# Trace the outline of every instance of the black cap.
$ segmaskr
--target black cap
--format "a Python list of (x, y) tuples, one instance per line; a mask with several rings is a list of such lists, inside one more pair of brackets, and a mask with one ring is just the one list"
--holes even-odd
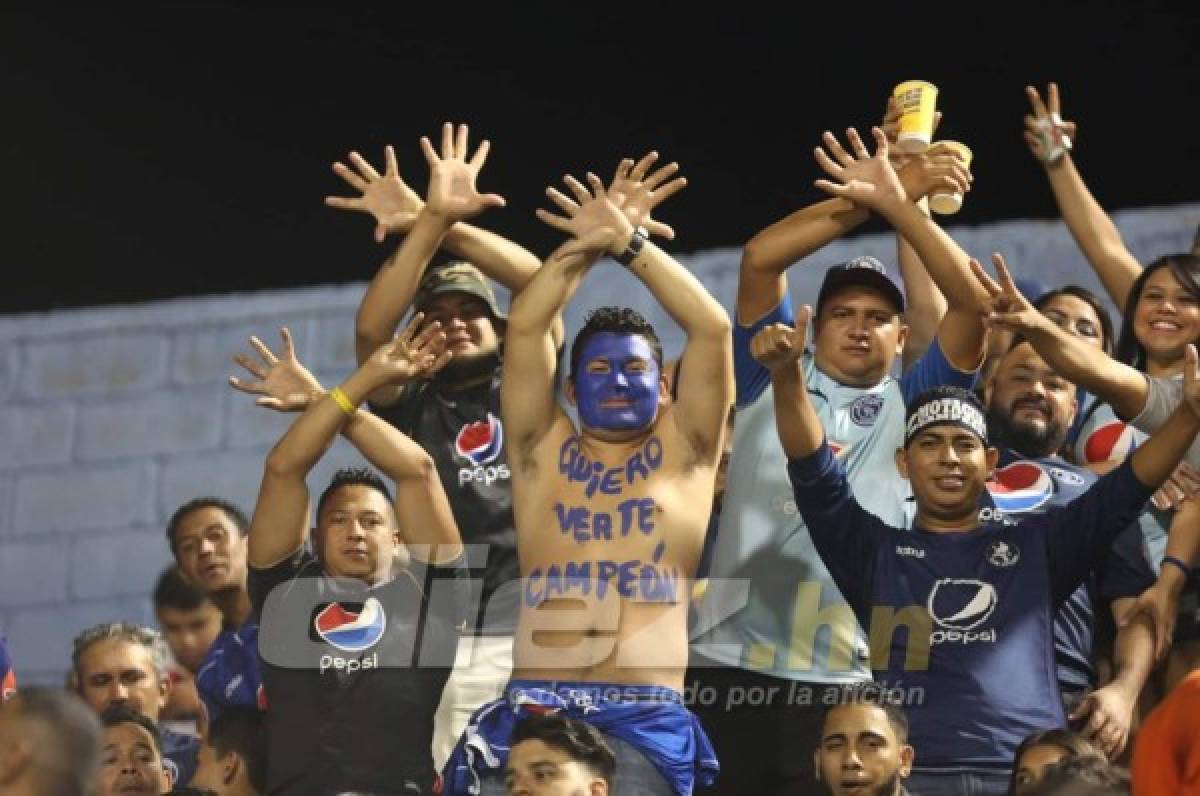
[(836, 291), (849, 286), (864, 286), (874, 289), (893, 303), (898, 313), (904, 313), (905, 303), (903, 295), (896, 285), (889, 277), (883, 264), (873, 257), (863, 256), (832, 267), (827, 272), (818, 294), (816, 311), (819, 316), (823, 303)]

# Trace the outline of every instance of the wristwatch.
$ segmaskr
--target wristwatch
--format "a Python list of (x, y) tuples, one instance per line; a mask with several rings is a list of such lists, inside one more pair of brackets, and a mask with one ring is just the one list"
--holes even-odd
[(625, 250), (615, 257), (616, 261), (626, 267), (630, 267), (635, 259), (640, 253), (646, 242), (649, 235), (648, 231), (643, 227), (636, 227), (632, 236)]

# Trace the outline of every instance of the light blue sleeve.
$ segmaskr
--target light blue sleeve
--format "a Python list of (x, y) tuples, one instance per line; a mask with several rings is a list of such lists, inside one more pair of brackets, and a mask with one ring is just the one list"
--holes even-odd
[(750, 342), (759, 330), (774, 323), (795, 324), (795, 314), (790, 296), (785, 293), (783, 300), (776, 307), (748, 326), (744, 326), (735, 320), (732, 331), (736, 390), (736, 407), (742, 408), (754, 402), (765, 390), (770, 383), (770, 373), (750, 355)]

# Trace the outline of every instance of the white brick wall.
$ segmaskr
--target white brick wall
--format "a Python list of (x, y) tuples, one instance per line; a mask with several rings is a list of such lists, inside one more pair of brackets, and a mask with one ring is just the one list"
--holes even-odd
[[(152, 622), (147, 592), (169, 555), (162, 529), (171, 511), (183, 501), (202, 494), (221, 494), (251, 511), (264, 456), (290, 419), (253, 406), (252, 400), (227, 388), (225, 378), (237, 371), (228, 358), (253, 333), (275, 346), (280, 325), (289, 325), (301, 356), (327, 384), (342, 378), (353, 365), (353, 316), (364, 285), (358, 284), (0, 318), (0, 610), (0, 632), (6, 633), (22, 682), (59, 681), (68, 664), (70, 638), (86, 625), (116, 619)], [(1100, 290), (1062, 225), (1050, 222), (1010, 222), (983, 227), (954, 229), (954, 236), (981, 260), (998, 248), (1019, 273), (1042, 278), (1048, 284), (1078, 281)], [(1116, 219), (1134, 253), (1142, 260), (1188, 248), (1200, 217), (1200, 205), (1118, 212)], [(668, 355), (678, 353), (682, 336), (631, 276), (613, 265), (601, 265), (566, 318), (570, 335), (590, 307), (608, 303), (629, 304), (648, 314), (662, 331)], [(790, 273), (793, 296), (812, 298), (826, 266), (859, 254), (872, 254), (893, 267), (894, 239), (883, 234), (838, 241)], [(728, 248), (683, 257), (728, 309), (736, 289), (738, 250)], [(359, 458), (341, 441), (315, 471), (309, 485), (318, 491), (334, 470)]]

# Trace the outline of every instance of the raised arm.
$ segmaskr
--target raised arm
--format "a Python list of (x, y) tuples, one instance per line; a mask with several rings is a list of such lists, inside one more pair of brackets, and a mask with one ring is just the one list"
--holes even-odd
[(828, 199), (798, 210), (760, 231), (745, 244), (740, 265), (736, 307), (737, 319), (740, 324), (749, 325), (780, 304), (787, 290), (786, 271), (798, 261), (851, 231), (866, 221), (870, 215), (869, 211), (843, 199)]
[(1058, 374), (1109, 403), (1121, 418), (1133, 418), (1140, 414), (1146, 403), (1149, 392), (1148, 382), (1144, 374), (1107, 356), (1103, 352), (1061, 329), (1033, 307), (1017, 288), (1002, 256), (994, 253), (993, 260), (997, 270), (997, 280), (992, 280), (977, 262), (972, 265), (976, 280), (991, 296), (991, 310), (986, 323), (1023, 335)]
[(727, 313), (697, 279), (671, 256), (637, 232), (621, 206), (627, 197), (607, 190), (599, 178), (589, 173), (590, 192), (574, 179), (566, 182), (578, 201), (577, 210), (566, 206), (567, 218), (543, 214), (543, 220), (576, 236), (565, 251), (592, 255), (605, 252), (614, 257), (630, 252), (636, 252), (624, 259), (631, 273), (639, 278), (664, 309), (686, 334), (686, 344), (680, 358), (678, 396), (671, 413), (681, 434), (701, 457), (715, 462), (726, 414), (733, 397), (731, 326)]
[(777, 430), (787, 459), (800, 459), (810, 456), (819, 449), (825, 438), (824, 430), (807, 392), (801, 357), (804, 353), (808, 326), (813, 311), (806, 305), (798, 312), (794, 328), (778, 323), (763, 329), (751, 340), (751, 354), (757, 361), (771, 372)]
[[(828, 153), (819, 146), (815, 151), (817, 161), (832, 180), (817, 180), (816, 186), (833, 195), (870, 208), (885, 218), (914, 248), (936, 286), (948, 303), (947, 311), (938, 328), (937, 339), (948, 361), (962, 371), (975, 370), (982, 362), (986, 335), (981, 319), (990, 297), (971, 276), (970, 259), (957, 243), (910, 201), (905, 187), (888, 161), (889, 146), (881, 128), (873, 128), (872, 132), (877, 146), (874, 156), (869, 153), (855, 130), (849, 128), (846, 134), (853, 154), (848, 153), (831, 133), (825, 133), (823, 141)], [(952, 179), (965, 190), (970, 179)]]
[(558, 361), (558, 350), (553, 332), (555, 323), (595, 261), (595, 256), (569, 255), (561, 247), (552, 253), (523, 291), (512, 302), (506, 330), (501, 387), (502, 414), (510, 448), (515, 454), (510, 460), (523, 470), (531, 465), (533, 452), (541, 440), (559, 424), (570, 422), (557, 402), (555, 390)]
[[(440, 156), (426, 137), (421, 139), (422, 150), (431, 169), (427, 203), (421, 203), (398, 176), (394, 154), (389, 147), (385, 174), (381, 176), (355, 152), (350, 156), (358, 175), (338, 163), (334, 169), (364, 196), (360, 199), (343, 199), (333, 205), (367, 210), (377, 216), (377, 237), (389, 218), (412, 219), (406, 237), (391, 258), (386, 261), (368, 287), (356, 317), (355, 345), (358, 361), (362, 363), (390, 339), (410, 307), (426, 266), (457, 224), (495, 206), (503, 206), (504, 200), (495, 194), (479, 194), (475, 182), (491, 148), (485, 139), (470, 158), (467, 126), (446, 124), (443, 128)], [(488, 244), (503, 240), (473, 229), (458, 232), (458, 242), (466, 241), (476, 256), (485, 250), (492, 254), (484, 257), (492, 271), (512, 280), (512, 270), (506, 256), (513, 253), (513, 245), (491, 250)], [(388, 405), (400, 398), (397, 390), (391, 388), (371, 397), (378, 405)], [(515, 270), (536, 268), (536, 263), (531, 260), (519, 260)]]
[[(902, 235), (896, 233), (897, 260), (904, 286), (905, 302), (905, 317), (908, 333), (902, 354), (902, 365), (904, 370), (921, 358), (936, 336), (938, 327), (946, 312), (947, 306), (945, 298), (934, 284), (918, 254)], [(911, 162), (932, 162), (934, 158), (962, 166), (955, 152), (939, 144), (933, 145), (924, 155), (910, 156), (896, 146), (901, 112), (894, 96), (889, 96), (881, 128), (888, 139), (890, 163), (904, 182), (904, 167)], [(924, 215), (931, 216), (927, 199), (923, 196), (915, 202)], [(942, 114), (936, 111), (934, 122), (935, 135), (941, 120)], [(906, 191), (912, 199), (915, 194), (906, 187)]]
[[(323, 392), (319, 383), (297, 362), (289, 333), (283, 331), (284, 347), (282, 360), (254, 337), (250, 341), (262, 358), (261, 364), (241, 354), (234, 358), (259, 380), (251, 383), (231, 378), (231, 384), (239, 390), (260, 395), (259, 405), (283, 411), (303, 411), (268, 455), (250, 532), (249, 563), (256, 568), (266, 568), (295, 553), (302, 546), (308, 527), (309, 493), (304, 479), (341, 430), (362, 453), (397, 482), (398, 497), (403, 489), (410, 499), (402, 501), (411, 521), (423, 523), (413, 543), (450, 545), (437, 553), (440, 558), (457, 556), (458, 534), (451, 518), (448, 527), (441, 516), (450, 517), (435, 469), (429, 482), (432, 462), (422, 449), (393, 429), (392, 434), (403, 440), (380, 438), (370, 420), (351, 411), (382, 384), (415, 379), (444, 364), (448, 355), (435, 356), (445, 343), (436, 324), (416, 335), (419, 316), (405, 332), (370, 359), (344, 383), (337, 398)], [(440, 498), (425, 494), (435, 486)], [(388, 452), (382, 448), (390, 442), (394, 448)]]
[(1049, 83), (1045, 103), (1034, 86), (1027, 86), (1026, 91), (1033, 113), (1025, 117), (1025, 140), (1031, 151), (1044, 167), (1062, 217), (1075, 241), (1098, 275), (1106, 290), (1118, 308), (1124, 308), (1132, 285), (1142, 270), (1142, 266), (1126, 247), (1115, 224), (1092, 195), (1077, 170), (1069, 151), (1077, 129), (1075, 123), (1062, 120), (1059, 92), (1056, 83)]

